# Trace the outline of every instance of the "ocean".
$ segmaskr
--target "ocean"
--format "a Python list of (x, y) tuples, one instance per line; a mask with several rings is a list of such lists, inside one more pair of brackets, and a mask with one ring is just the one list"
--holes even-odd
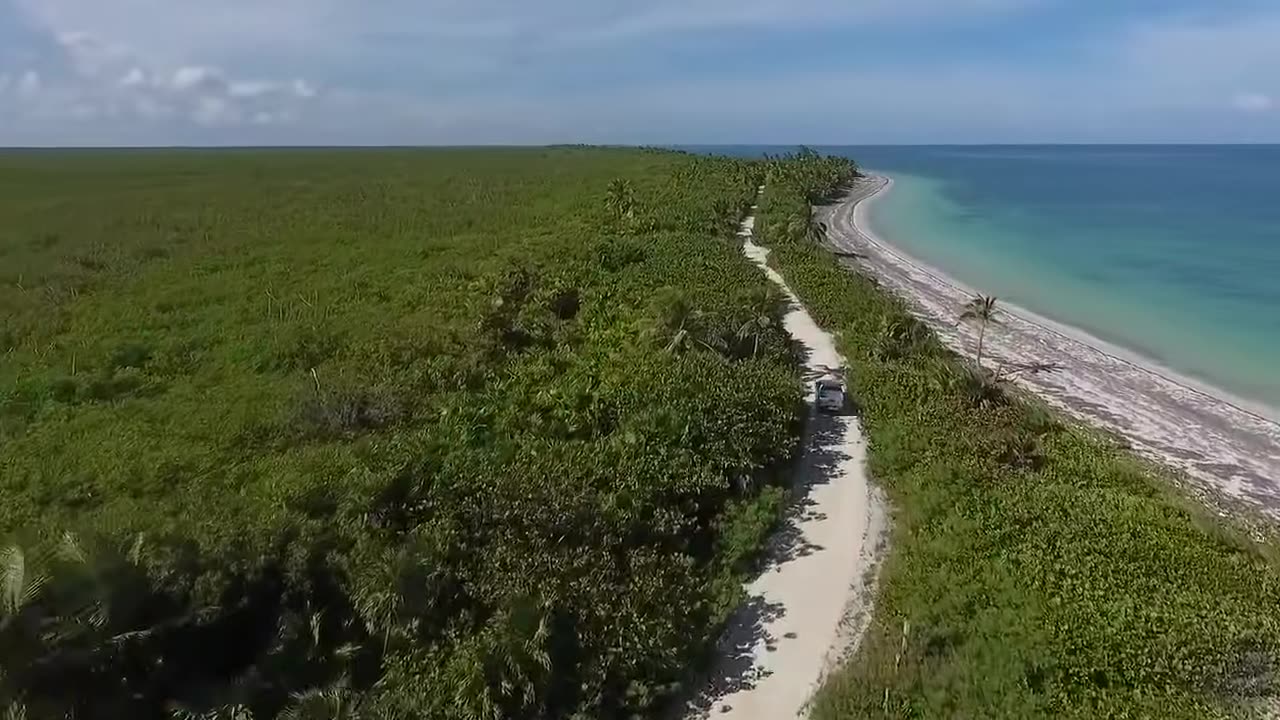
[[(969, 286), (1142, 355), (1163, 366), (1249, 400), (1280, 409), (1280, 170), (1280, 146), (878, 146), (874, 147), (816, 147), (821, 152), (852, 157), (865, 169), (894, 177), (894, 189), (871, 205), (868, 219), (876, 234)], [(735, 147), (734, 154), (753, 155), (788, 151), (780, 147)]]

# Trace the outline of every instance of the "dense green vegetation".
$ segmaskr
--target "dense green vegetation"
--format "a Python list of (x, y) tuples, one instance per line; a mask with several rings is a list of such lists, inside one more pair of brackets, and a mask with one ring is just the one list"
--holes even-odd
[(873, 474), (890, 492), (895, 508), (891, 556), (883, 569), (875, 620), (859, 655), (830, 679), (815, 704), (814, 717), (824, 720), (854, 718), (1213, 717), (1276, 695), (1280, 653), (1280, 574), (1267, 553), (1172, 495), (1158, 474), (1103, 438), (1062, 421), (951, 353), (871, 279), (841, 268), (833, 255), (790, 229), (809, 220), (810, 204), (832, 191), (841, 161), (809, 158), (804, 165), (823, 170), (777, 172), (762, 201), (757, 229), (775, 264), (820, 324), (837, 333), (849, 364), (849, 384), (864, 409)]
[(831, 678), (814, 707), (815, 717), (1206, 717), (1273, 695), (1280, 648), (1280, 574), (1268, 554), (1170, 494), (1160, 476), (1105, 439), (1062, 421), (946, 349), (870, 279), (844, 270), (818, 243), (823, 233), (809, 206), (853, 178), (853, 165), (812, 155), (759, 163), (657, 152), (566, 148), (512, 151), (6, 153), (0, 161), (0, 532), (0, 710), (24, 717), (590, 718), (654, 715), (679, 688), (718, 631), (784, 498), (771, 479), (793, 453), (801, 412), (796, 359), (779, 326), (779, 298), (732, 240), (737, 221), (766, 181), (757, 234), (819, 323), (837, 332), (871, 440), (872, 472), (894, 497), (896, 525), (872, 628), (857, 657)]
[(794, 449), (800, 394), (795, 358), (778, 322), (779, 304), (762, 275), (741, 256), (732, 233), (762, 178), (763, 164), (658, 152), (559, 149), (510, 151), (9, 153), (0, 158), (0, 528), (11, 537), (1, 559), (0, 704), (29, 718), (276, 717), (586, 718), (649, 714), (685, 679), (739, 595), (741, 578), (778, 511), (782, 493), (768, 478)]

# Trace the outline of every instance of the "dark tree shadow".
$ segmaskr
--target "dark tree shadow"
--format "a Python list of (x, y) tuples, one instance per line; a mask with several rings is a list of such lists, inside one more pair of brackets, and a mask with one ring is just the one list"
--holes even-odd
[(997, 373), (998, 377), (1010, 379), (1022, 376), (1033, 376), (1061, 371), (1063, 368), (1062, 364), (1054, 362), (1028, 362), (1008, 361)]
[(784, 520), (769, 542), (763, 564), (763, 572), (775, 572), (788, 562), (827, 549), (806, 540), (803, 525), (810, 521), (825, 519), (825, 515), (818, 512), (811, 494), (815, 488), (830, 483), (837, 473), (839, 467), (849, 456), (841, 447), (852, 417), (841, 415), (832, 415), (816, 412), (812, 410), (806, 425), (803, 451), (794, 464), (790, 503)]
[(786, 609), (780, 603), (768, 603), (760, 595), (751, 598), (731, 615), (726, 629), (716, 647), (716, 664), (698, 687), (697, 694), (673, 705), (673, 711), (668, 714), (669, 720), (680, 720), (686, 717), (706, 717), (717, 700), (743, 690), (754, 688), (758, 681), (772, 674), (756, 667), (754, 652), (758, 646), (773, 647), (777, 641), (766, 629), (768, 625), (786, 614)]

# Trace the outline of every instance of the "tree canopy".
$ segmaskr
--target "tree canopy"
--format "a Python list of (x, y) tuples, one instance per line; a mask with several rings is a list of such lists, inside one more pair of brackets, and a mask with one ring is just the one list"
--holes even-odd
[(0, 642), (0, 703), (23, 708), (27, 718), (212, 717), (618, 717), (655, 710), (679, 688), (740, 596), (740, 582), (780, 506), (781, 490), (767, 482), (795, 447), (801, 395), (796, 366), (766, 279), (740, 255), (734, 231), (766, 175), (786, 166), (654, 151), (557, 149), (480, 151), (50, 153), (0, 155), (0, 444), (0, 524), (7, 533)]

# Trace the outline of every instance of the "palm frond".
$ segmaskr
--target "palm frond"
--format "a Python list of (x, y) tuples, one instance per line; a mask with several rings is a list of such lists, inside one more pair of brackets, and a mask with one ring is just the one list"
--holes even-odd
[(347, 720), (357, 717), (357, 700), (351, 691), (345, 677), (326, 687), (316, 688), (303, 692), (291, 694), (291, 703), (277, 716), (282, 720)]
[(666, 352), (670, 353), (683, 346), (688, 336), (688, 331), (682, 328), (672, 337), (672, 338), (665, 348)]
[(998, 322), (998, 298), (991, 296), (976, 295), (964, 304), (960, 316), (961, 320), (979, 320), (989, 323)]
[(73, 533), (69, 531), (65, 531), (61, 537), (57, 547), (57, 554), (60, 559), (70, 563), (81, 564), (87, 564), (89, 559), (83, 545), (78, 537)]
[(135, 538), (131, 546), (127, 555), (127, 560), (132, 564), (136, 566), (142, 565), (146, 548), (145, 533), (138, 533)]
[(18, 545), (14, 544), (4, 549), (3, 554), (0, 558), (0, 594), (5, 612), (10, 615), (15, 614), (37, 597), (49, 579), (47, 575), (37, 570), (29, 561), (28, 553)]

